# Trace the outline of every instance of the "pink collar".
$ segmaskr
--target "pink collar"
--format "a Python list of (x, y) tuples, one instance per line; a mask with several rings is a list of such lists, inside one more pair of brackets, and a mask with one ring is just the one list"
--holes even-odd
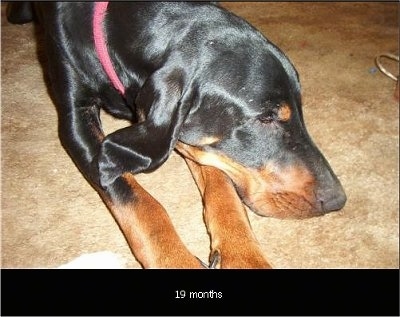
[(116, 73), (109, 55), (103, 29), (103, 23), (109, 2), (94, 2), (93, 22), (92, 26), (93, 28), (93, 32), (95, 49), (97, 53), (98, 57), (103, 68), (116, 90), (118, 90), (121, 95), (125, 96), (125, 88)]

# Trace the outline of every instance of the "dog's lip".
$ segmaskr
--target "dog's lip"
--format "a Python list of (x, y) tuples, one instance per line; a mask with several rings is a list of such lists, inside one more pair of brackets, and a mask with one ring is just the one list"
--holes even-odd
[[(261, 202), (261, 199), (255, 200), (251, 200), (251, 195), (247, 196), (242, 194), (243, 191), (237, 188), (236, 186), (238, 194), (244, 205), (248, 207), (251, 211), (260, 216), (269, 218), (286, 219), (303, 219), (317, 217), (322, 216), (327, 213), (318, 208), (316, 204), (309, 201), (306, 198), (302, 197), (303, 202), (306, 202), (309, 208), (303, 209), (295, 208), (290, 210), (288, 209), (274, 208), (271, 203), (267, 200)], [(273, 193), (269, 193), (269, 194), (273, 195)], [(293, 206), (297, 206), (294, 203)]]
[(322, 215), (325, 215), (325, 213), (317, 211), (318, 210), (314, 209), (311, 211), (302, 211), (297, 213), (295, 212), (290, 212), (286, 213), (280, 212), (266, 211), (259, 208), (257, 208), (253, 205), (249, 204), (245, 204), (251, 211), (260, 216), (268, 218), (282, 219), (289, 220), (294, 220), (305, 219), (324, 216)]

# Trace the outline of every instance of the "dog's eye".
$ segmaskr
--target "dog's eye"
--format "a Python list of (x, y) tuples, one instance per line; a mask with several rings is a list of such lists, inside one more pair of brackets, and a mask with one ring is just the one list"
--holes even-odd
[(291, 118), (292, 114), (292, 111), (290, 107), (287, 103), (283, 102), (277, 105), (277, 106), (258, 116), (257, 119), (262, 123), (266, 124), (270, 124), (274, 122), (285, 123), (289, 122)]
[(258, 116), (257, 119), (259, 121), (264, 124), (269, 124), (277, 120), (275, 111), (268, 111), (268, 112)]
[(268, 116), (262, 115), (264, 116), (261, 116), (257, 118), (261, 123), (265, 124), (269, 124), (273, 122), (274, 121), (274, 117), (272, 116)]

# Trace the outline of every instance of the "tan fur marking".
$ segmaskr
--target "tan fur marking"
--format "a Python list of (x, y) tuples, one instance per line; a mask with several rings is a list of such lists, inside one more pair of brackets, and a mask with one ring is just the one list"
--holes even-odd
[(278, 119), (285, 122), (290, 120), (292, 113), (291, 109), (289, 105), (285, 103), (284, 103), (279, 107), (278, 112)]
[(220, 138), (215, 136), (208, 136), (203, 138), (202, 138), (199, 143), (199, 146), (210, 145), (219, 141), (220, 141)]

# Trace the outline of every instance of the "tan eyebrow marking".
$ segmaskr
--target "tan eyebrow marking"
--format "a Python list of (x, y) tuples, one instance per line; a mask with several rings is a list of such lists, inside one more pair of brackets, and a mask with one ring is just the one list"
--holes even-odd
[(289, 105), (287, 103), (283, 103), (279, 106), (278, 113), (278, 120), (283, 121), (287, 121), (291, 118), (292, 112)]

